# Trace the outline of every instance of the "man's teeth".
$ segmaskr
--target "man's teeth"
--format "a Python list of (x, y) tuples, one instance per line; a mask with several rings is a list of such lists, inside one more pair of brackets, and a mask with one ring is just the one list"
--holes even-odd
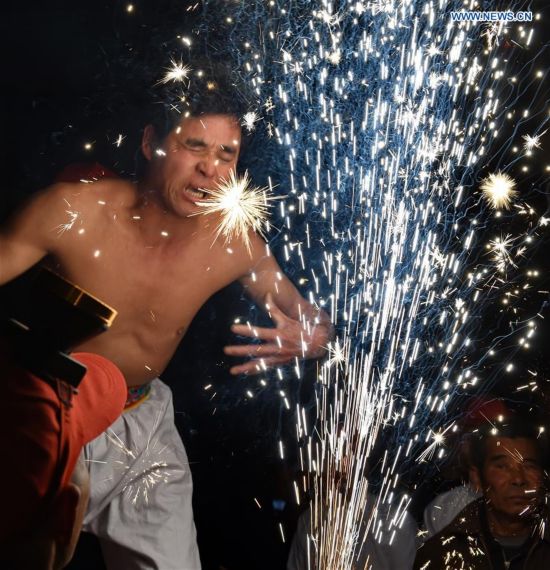
[(199, 199), (203, 199), (206, 195), (206, 193), (197, 189), (187, 188), (186, 191), (189, 194), (193, 197)]

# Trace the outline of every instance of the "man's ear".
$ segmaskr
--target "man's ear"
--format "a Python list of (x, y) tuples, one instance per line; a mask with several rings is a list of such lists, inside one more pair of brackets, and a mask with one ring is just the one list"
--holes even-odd
[(50, 520), (50, 534), (57, 543), (63, 545), (67, 545), (71, 540), (76, 519), (81, 493), (80, 488), (73, 483), (69, 483), (66, 487), (61, 490), (54, 504)]
[(152, 124), (148, 124), (144, 129), (142, 138), (141, 147), (142, 152), (146, 159), (149, 160), (153, 157), (154, 149), (157, 143), (157, 138), (155, 129)]
[(479, 493), (483, 492), (482, 482), (480, 472), (478, 467), (472, 466), (469, 469), (469, 480), (473, 488)]

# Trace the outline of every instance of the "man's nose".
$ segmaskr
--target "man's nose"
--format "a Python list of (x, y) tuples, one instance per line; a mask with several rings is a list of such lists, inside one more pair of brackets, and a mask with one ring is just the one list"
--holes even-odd
[(524, 486), (527, 482), (526, 476), (526, 472), (524, 467), (522, 463), (517, 463), (511, 471), (511, 478), (512, 484), (520, 486)]
[(197, 168), (203, 177), (208, 178), (214, 178), (217, 173), (217, 160), (213, 157), (209, 156), (205, 156), (197, 163)]

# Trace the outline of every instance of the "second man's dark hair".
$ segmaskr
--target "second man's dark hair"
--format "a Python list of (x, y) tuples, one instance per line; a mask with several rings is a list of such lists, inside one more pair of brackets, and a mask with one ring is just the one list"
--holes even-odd
[(547, 448), (546, 438), (541, 436), (538, 428), (534, 426), (531, 422), (516, 417), (515, 419), (503, 424), (499, 424), (494, 428), (490, 425), (482, 428), (471, 435), (470, 445), (472, 466), (477, 467), (481, 474), (482, 472), (487, 453), (487, 441), (491, 438), (497, 437), (514, 439), (523, 438), (531, 440), (535, 443), (539, 459), (542, 463), (545, 457), (545, 451)]

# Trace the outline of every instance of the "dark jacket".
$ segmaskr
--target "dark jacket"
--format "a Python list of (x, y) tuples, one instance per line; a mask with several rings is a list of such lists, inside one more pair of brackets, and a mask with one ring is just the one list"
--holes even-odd
[[(478, 499), (463, 509), (451, 523), (440, 532), (425, 542), (417, 552), (414, 565), (414, 570), (505, 570), (506, 567), (502, 550), (489, 531), (483, 499)], [(547, 522), (544, 526), (546, 534), (541, 538), (538, 529), (529, 540), (522, 552), (511, 560), (509, 570), (550, 570), (550, 535)]]

